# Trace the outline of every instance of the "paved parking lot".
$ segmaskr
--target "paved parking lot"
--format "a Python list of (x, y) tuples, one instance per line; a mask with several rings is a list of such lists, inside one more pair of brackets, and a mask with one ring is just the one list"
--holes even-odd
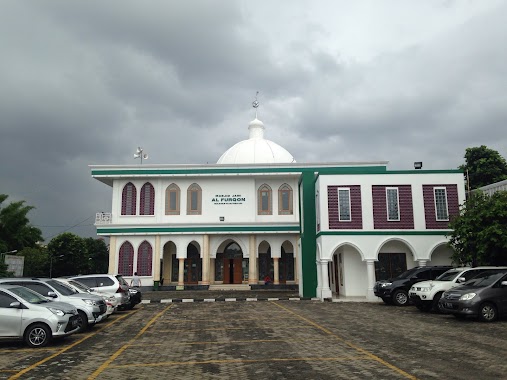
[(457, 320), (453, 317), (433, 314), (422, 314), (413, 307), (399, 308), (377, 303), (336, 303), (313, 301), (242, 301), (238, 302), (160, 303), (154, 302), (137, 306), (134, 310), (115, 314), (108, 320), (84, 334), (73, 335), (44, 349), (30, 349), (21, 344), (0, 343), (0, 379), (8, 379), (288, 379), (507, 379), (507, 320), (491, 324)]

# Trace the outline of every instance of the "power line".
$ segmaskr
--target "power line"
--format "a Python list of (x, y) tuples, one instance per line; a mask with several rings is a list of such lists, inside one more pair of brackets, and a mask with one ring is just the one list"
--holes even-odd
[(52, 239), (54, 237), (71, 229), (75, 227), (79, 226), (83, 223), (87, 221), (93, 217), (95, 217), (95, 215), (92, 215), (88, 217), (80, 222), (65, 229), (45, 239), (46, 240)]

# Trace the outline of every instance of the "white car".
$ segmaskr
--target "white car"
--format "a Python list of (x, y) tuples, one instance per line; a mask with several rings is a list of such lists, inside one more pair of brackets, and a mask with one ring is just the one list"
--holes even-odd
[(22, 286), (14, 285), (0, 285), (0, 340), (24, 340), (26, 344), (32, 347), (44, 347), (54, 338), (59, 338), (67, 336), (76, 332), (79, 330), (79, 315), (76, 308), (68, 303), (49, 301), (40, 294)]
[(63, 282), (74, 289), (80, 293), (86, 293), (93, 294), (99, 296), (103, 298), (106, 304), (107, 308), (106, 313), (106, 317), (115, 312), (117, 308), (118, 304), (118, 300), (115, 298), (114, 294), (110, 294), (106, 292), (102, 292), (91, 288), (87, 286), (76, 280), (64, 278), (58, 278), (59, 281)]
[(460, 267), (451, 269), (441, 275), (434, 280), (419, 282), (412, 286), (409, 293), (410, 299), (420, 311), (428, 311), (432, 310), (440, 312), (439, 301), (443, 293), (444, 292), (452, 288), (457, 286), (466, 281), (485, 271), (506, 268), (504, 267), (482, 266), (484, 267), (476, 267), (472, 268), (468, 267)]

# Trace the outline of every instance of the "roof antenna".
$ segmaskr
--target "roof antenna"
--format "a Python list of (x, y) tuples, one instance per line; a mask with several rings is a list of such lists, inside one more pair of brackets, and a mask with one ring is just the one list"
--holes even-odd
[(255, 108), (255, 117), (257, 120), (257, 109), (259, 106), (259, 100), (258, 102), (257, 97), (259, 93), (259, 91), (257, 91), (256, 94), (255, 99), (252, 104), (253, 108)]

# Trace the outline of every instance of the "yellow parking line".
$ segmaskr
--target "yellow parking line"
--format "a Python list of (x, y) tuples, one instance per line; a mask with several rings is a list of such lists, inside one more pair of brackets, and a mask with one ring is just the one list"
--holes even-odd
[(144, 367), (158, 367), (167, 366), (190, 365), (219, 364), (225, 364), (240, 363), (244, 364), (249, 363), (283, 362), (297, 362), (302, 361), (306, 362), (313, 361), (340, 361), (363, 360), (369, 360), (370, 358), (364, 355), (357, 356), (331, 357), (312, 357), (290, 358), (278, 358), (256, 359), (233, 359), (193, 361), (174, 361), (151, 363), (138, 363), (118, 365), (111, 365), (110, 368), (121, 368)]
[(166, 308), (156, 315), (139, 331), (134, 338), (133, 338), (127, 343), (119, 349), (105, 362), (90, 375), (89, 380), (94, 380), (124, 351), (138, 338), (159, 318), (170, 308), (174, 305), (172, 304), (166, 307)]
[(380, 358), (372, 353), (344, 339), (322, 326), (313, 321), (306, 318), (298, 314), (290, 309), (275, 302), (270, 302), (273, 304), (283, 309), (297, 317), (302, 320), (314, 326), (325, 333), (334, 337), (347, 345), (352, 348), (360, 352), (368, 357), (373, 360), (391, 369), (409, 379), (416, 380), (418, 379), (416, 377), (389, 363)]
[(9, 380), (13, 380), (17, 379), (21, 376), (30, 371), (34, 369), (40, 365), (56, 357), (74, 347), (97, 334), (99, 332), (104, 328), (113, 324), (132, 314), (132, 312), (128, 313), (130, 314), (126, 314), (116, 319), (110, 323), (99, 328), (95, 332), (88, 334), (82, 338), (68, 346), (49, 356), (26, 368), (18, 372), (14, 375), (9, 378)]

